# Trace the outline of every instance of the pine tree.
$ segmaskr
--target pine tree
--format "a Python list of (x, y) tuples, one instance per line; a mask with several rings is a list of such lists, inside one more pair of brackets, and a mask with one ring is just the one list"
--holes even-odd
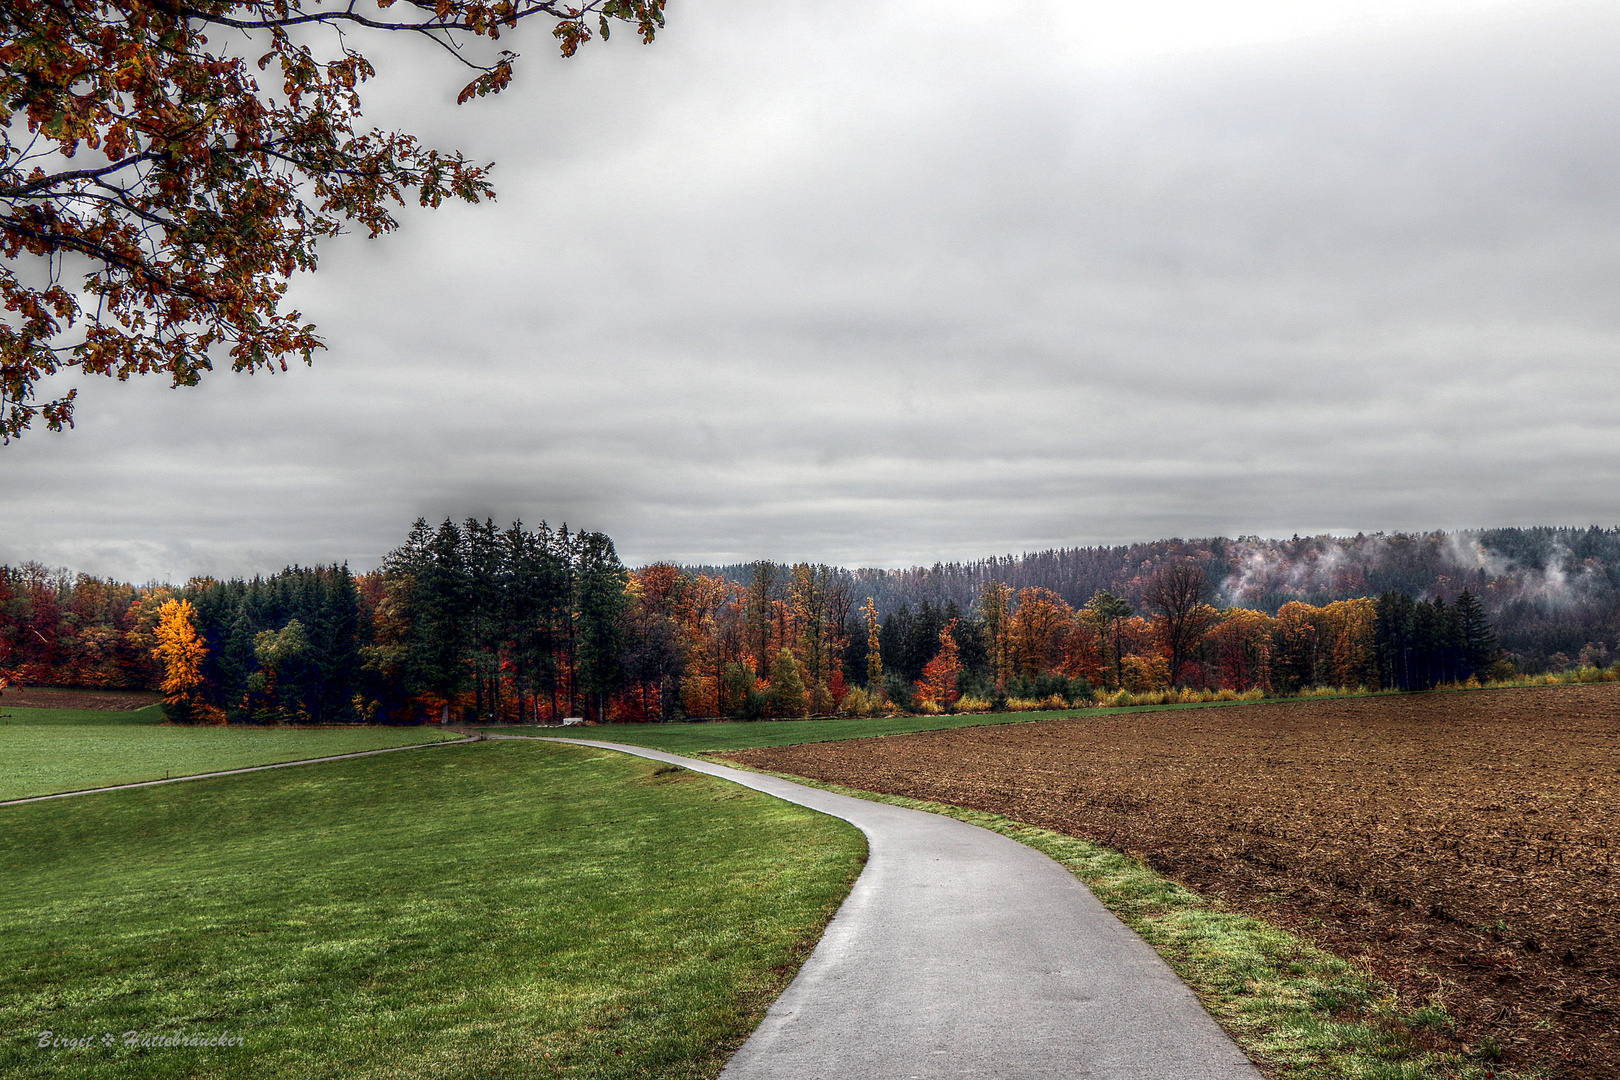
[(402, 671), (408, 692), (432, 694), (441, 700), (440, 723), (450, 722), (453, 700), (465, 689), (471, 672), (467, 662), (468, 580), (462, 531), (447, 518), (437, 530), (431, 530), (419, 518), (406, 545), (389, 556), (386, 571), (400, 580), (406, 630)]
[(605, 719), (607, 696), (617, 690), (623, 682), (624, 620), (630, 601), (627, 590), (629, 575), (617, 557), (613, 543), (604, 533), (582, 532), (575, 537), (577, 550), (575, 608), (577, 678), (580, 690), (595, 697), (597, 720)]
[(1416, 682), (1413, 660), (1412, 634), (1415, 603), (1404, 593), (1388, 591), (1380, 595), (1376, 603), (1376, 652), (1381, 686), (1389, 689), (1412, 690)]
[(1411, 689), (1428, 690), (1446, 680), (1446, 658), (1451, 638), (1448, 610), (1442, 598), (1436, 597), (1431, 601), (1421, 601), (1413, 604), (1411, 625), (1411, 647), (1415, 677)]
[(1454, 616), (1457, 621), (1465, 676), (1485, 680), (1498, 652), (1497, 637), (1479, 600), (1467, 589), (1459, 594), (1453, 608)]
[[(569, 577), (566, 559), (556, 546), (550, 528), (544, 522), (532, 532), (526, 530), (517, 522), (502, 535), (502, 612), (500, 620), (509, 636), (508, 653), (511, 662), (520, 718), (530, 716), (522, 701), (525, 691), (550, 694), (553, 720), (556, 716), (560, 666), (558, 652), (564, 636), (562, 627), (569, 611)], [(531, 713), (539, 712), (537, 700)]]

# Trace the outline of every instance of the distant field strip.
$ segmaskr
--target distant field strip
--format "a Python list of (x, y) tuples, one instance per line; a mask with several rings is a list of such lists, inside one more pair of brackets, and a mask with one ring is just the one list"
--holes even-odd
[[(536, 1078), (710, 1080), (798, 968), (859, 872), (867, 849), (859, 832), (844, 822), (697, 773), (602, 750), (501, 740), (6, 808), (0, 838), (0, 1075), (18, 1080), (182, 1080), (186, 1078)], [(118, 1044), (123, 1032), (241, 1037), (241, 1046), (143, 1048)], [(40, 1048), (40, 1032), (95, 1041), (80, 1048)]]
[(55, 793), (437, 741), (458, 736), (433, 728), (346, 728), (329, 730), (159, 726), (134, 724), (92, 725), (45, 725), (0, 725), (0, 800)]
[(490, 728), (485, 730), (548, 735), (559, 734), (646, 747), (681, 754), (774, 747), (892, 735), (1076, 718), (1084, 719), (1151, 712), (1260, 704), (1252, 701), (1228, 702), (1221, 701), (1122, 708), (1083, 708), (1075, 710), (809, 720), (750, 721), (661, 724), (612, 724), (572, 729), (544, 728)]
[(74, 708), (42, 708), (11, 706), (0, 708), (0, 726), (19, 725), (154, 725), (164, 723), (161, 707), (156, 704), (130, 711)]

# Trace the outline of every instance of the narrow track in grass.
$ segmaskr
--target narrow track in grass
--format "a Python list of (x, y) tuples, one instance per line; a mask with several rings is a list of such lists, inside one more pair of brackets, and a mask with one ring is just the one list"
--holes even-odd
[(141, 788), (269, 770), (329, 762), (408, 750), (461, 745), (480, 741), (484, 736), (471, 735), (462, 739), (420, 743), (246, 767), (193, 774), (183, 776), (90, 788), (0, 801), (0, 807), (52, 800), (92, 794)]
[(884, 1075), (936, 1080), (959, 1077), (1105, 1077), (1111, 1080), (1259, 1080), (1261, 1075), (1157, 953), (1113, 915), (1061, 864), (1015, 840), (951, 818), (809, 788), (783, 779), (644, 748), (582, 739), (552, 740), (637, 755), (721, 778), (848, 821), (866, 833), (870, 853), (866, 867), (811, 956), (722, 1074), (722, 1080), (772, 1080), (785, 1076), (813, 1076), (826, 1080), (863, 1080)]

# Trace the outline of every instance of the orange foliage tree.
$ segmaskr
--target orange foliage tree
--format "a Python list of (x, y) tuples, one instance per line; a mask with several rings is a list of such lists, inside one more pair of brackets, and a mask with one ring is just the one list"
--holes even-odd
[(1270, 692), (1273, 639), (1276, 620), (1262, 612), (1249, 609), (1233, 608), (1221, 613), (1219, 620), (1205, 637), (1205, 648), (1210, 658), (1213, 680), (1219, 686), (1240, 691), (1255, 689)]
[(920, 700), (942, 708), (954, 703), (959, 697), (958, 685), (961, 669), (959, 649), (954, 636), (957, 620), (953, 619), (939, 632), (940, 649), (924, 667), (922, 679), (916, 683), (917, 695)]
[(163, 665), (164, 673), (160, 689), (164, 692), (164, 710), (169, 719), (181, 722), (215, 719), (218, 711), (200, 702), (199, 693), (204, 683), (202, 663), (207, 654), (206, 646), (195, 627), (195, 610), (189, 600), (170, 599), (160, 606), (155, 634), (158, 643), (153, 652)]
[(1057, 670), (1063, 665), (1065, 643), (1074, 622), (1074, 611), (1059, 595), (1044, 588), (1032, 587), (1020, 590), (1017, 595), (1017, 608), (1011, 619), (1010, 633), (1013, 668), (1018, 675), (1033, 676)]
[(1076, 618), (1063, 641), (1063, 656), (1060, 673), (1070, 679), (1085, 678), (1094, 685), (1100, 685), (1105, 681), (1109, 671), (1106, 639), (1092, 620), (1087, 618)]

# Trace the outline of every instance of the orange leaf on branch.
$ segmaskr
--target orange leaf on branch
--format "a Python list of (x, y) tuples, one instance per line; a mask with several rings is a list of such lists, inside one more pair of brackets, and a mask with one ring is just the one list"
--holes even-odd
[[(511, 83), (514, 52), (474, 59), (466, 45), (537, 17), (553, 21), (565, 57), (591, 38), (586, 16), (631, 23), (645, 42), (663, 25), (664, 0), (594, 0), (566, 6), (550, 0), (368, 0), (9, 0), (0, 7), (0, 304), (0, 442), (17, 437), (38, 420), (54, 431), (72, 425), (75, 391), (39, 401), (42, 381), (70, 369), (117, 378), (163, 371), (178, 385), (193, 385), (221, 350), (236, 371), (281, 369), (325, 346), (312, 327), (278, 306), (291, 274), (315, 268), (315, 241), (358, 221), (373, 237), (398, 227), (385, 205), (412, 191), (423, 205), (436, 206), (447, 196), (475, 203), (492, 195), (489, 168), (421, 145), (407, 134), (358, 129), (362, 88), (375, 69), (348, 41), (359, 32), (415, 35), (439, 45), (477, 73), (457, 100), (501, 92)], [(267, 33), (271, 47), (255, 60), (260, 71), (278, 62), (283, 79), (279, 98), (262, 93), (239, 54)], [(325, 58), (290, 36), (323, 27), (332, 31)], [(90, 263), (76, 291), (63, 284), (64, 255)]]

